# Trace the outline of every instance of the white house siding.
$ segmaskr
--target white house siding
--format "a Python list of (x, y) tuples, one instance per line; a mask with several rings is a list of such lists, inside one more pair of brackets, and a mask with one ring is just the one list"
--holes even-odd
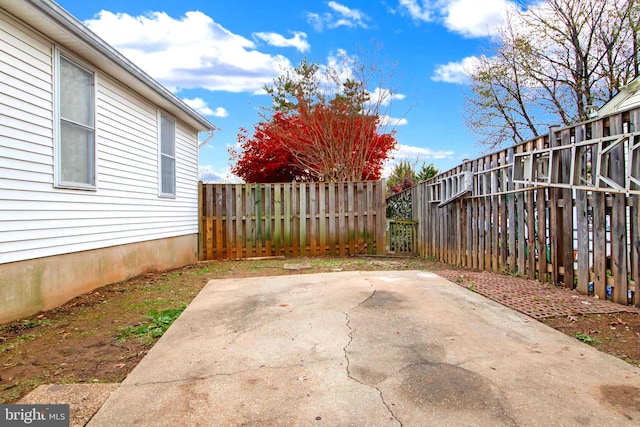
[(44, 37), (20, 24), (0, 12), (0, 264), (113, 246), (198, 233), (197, 163), (198, 159), (197, 132), (176, 120), (176, 198), (162, 198), (158, 197), (158, 154), (157, 111), (156, 107), (96, 69), (97, 101), (96, 139), (97, 143), (97, 191), (86, 191), (54, 188), (53, 101), (53, 44)]
[(618, 111), (622, 111), (626, 110), (640, 106), (640, 90), (637, 91), (637, 92), (621, 103), (618, 107)]

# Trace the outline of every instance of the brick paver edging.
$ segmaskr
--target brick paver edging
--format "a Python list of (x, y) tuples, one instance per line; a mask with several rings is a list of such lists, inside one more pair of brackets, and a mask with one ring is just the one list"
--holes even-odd
[(457, 284), (531, 317), (537, 319), (561, 316), (573, 316), (587, 314), (600, 314), (622, 312), (640, 313), (640, 309), (630, 306), (625, 306), (609, 301), (583, 295), (571, 290), (527, 279), (486, 272), (463, 270), (442, 269), (435, 271), (435, 273)]

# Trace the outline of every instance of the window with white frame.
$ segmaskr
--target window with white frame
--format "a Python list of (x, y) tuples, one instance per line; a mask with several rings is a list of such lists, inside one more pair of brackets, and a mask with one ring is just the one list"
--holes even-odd
[(159, 113), (159, 123), (160, 169), (159, 173), (160, 191), (160, 196), (175, 196), (176, 192), (176, 166), (175, 147), (176, 143), (175, 130), (175, 121), (163, 113)]
[(95, 104), (94, 73), (58, 52), (57, 71), (57, 139), (56, 149), (57, 159), (57, 176), (56, 181), (58, 186), (77, 188), (95, 188), (96, 181), (95, 112)]

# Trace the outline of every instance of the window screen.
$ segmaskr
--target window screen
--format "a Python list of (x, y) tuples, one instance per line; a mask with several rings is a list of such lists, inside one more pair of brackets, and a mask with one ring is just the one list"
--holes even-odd
[(59, 114), (59, 176), (58, 180), (61, 185), (95, 186), (95, 138), (94, 115), (94, 75), (61, 56), (59, 63), (59, 86), (58, 90)]
[(175, 122), (161, 113), (160, 116), (160, 192), (164, 195), (176, 195), (176, 174), (175, 151)]

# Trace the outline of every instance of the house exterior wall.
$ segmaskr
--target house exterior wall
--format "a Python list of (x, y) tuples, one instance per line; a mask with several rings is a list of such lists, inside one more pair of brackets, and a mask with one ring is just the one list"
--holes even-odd
[(118, 282), (135, 276), (144, 272), (161, 271), (194, 263), (197, 259), (197, 235), (190, 235), (154, 240), (66, 254), (9, 263), (0, 264), (0, 324), (8, 322), (57, 307), (77, 296), (93, 290), (106, 284)]
[[(198, 133), (176, 118), (176, 198), (159, 197), (158, 108), (91, 65), (90, 58), (79, 58), (59, 44), (55, 47), (79, 60), (95, 73), (96, 97), (96, 190), (57, 189), (54, 184), (54, 42), (0, 11), (0, 267), (6, 270), (8, 264), (33, 260), (33, 265), (41, 265), (43, 258), (136, 244), (147, 241), (160, 246), (159, 241), (184, 236), (194, 246), (188, 251), (191, 255), (177, 257), (175, 262), (138, 263), (124, 275), (98, 275), (110, 281), (87, 279), (87, 284), (70, 284), (71, 293), (64, 289), (64, 284), (51, 284), (64, 298), (41, 297), (48, 301), (63, 302), (87, 289), (144, 272), (147, 264), (159, 269), (179, 266), (196, 260), (198, 224)], [(0, 295), (7, 297), (33, 291), (29, 286), (38, 272), (23, 268), (13, 282), (0, 281)], [(107, 257), (107, 268), (119, 269), (114, 258)], [(19, 313), (13, 308), (7, 308), (5, 303), (0, 312)], [(42, 303), (38, 309), (52, 308), (50, 303)], [(49, 278), (63, 278), (69, 276), (53, 274)]]

